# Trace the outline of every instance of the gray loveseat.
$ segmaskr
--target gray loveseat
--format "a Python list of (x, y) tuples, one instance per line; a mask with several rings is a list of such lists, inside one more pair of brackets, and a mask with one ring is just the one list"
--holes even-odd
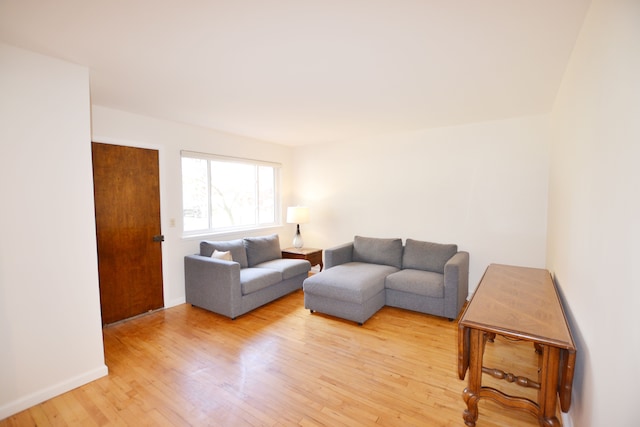
[(325, 270), (306, 279), (303, 284), (305, 308), (356, 322), (362, 324), (383, 306), (387, 305), (453, 319), (457, 317), (467, 297), (468, 287), (469, 253), (457, 250), (457, 245), (426, 242), (408, 239), (404, 247), (401, 239), (382, 239), (356, 236), (352, 242), (325, 250)]
[(300, 288), (311, 267), (309, 261), (293, 259), (282, 259), (278, 235), (262, 237), (251, 237), (229, 241), (201, 241), (199, 254), (184, 256), (186, 302), (191, 304), (234, 319), (239, 316)]

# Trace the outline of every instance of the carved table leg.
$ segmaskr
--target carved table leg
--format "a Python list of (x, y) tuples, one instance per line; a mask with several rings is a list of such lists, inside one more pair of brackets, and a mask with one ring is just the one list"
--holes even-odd
[(559, 368), (561, 352), (559, 348), (551, 346), (543, 345), (542, 350), (540, 377), (541, 387), (538, 393), (539, 413), (539, 422), (541, 426), (556, 427), (562, 426), (556, 416), (556, 405), (558, 389), (559, 373)]
[(463, 411), (463, 418), (467, 427), (474, 427), (478, 418), (478, 402), (480, 398), (480, 394), (482, 374), (482, 370), (483, 354), (486, 341), (486, 334), (476, 329), (471, 329), (469, 341), (469, 370), (468, 385), (463, 392), (463, 399), (467, 405), (467, 409)]

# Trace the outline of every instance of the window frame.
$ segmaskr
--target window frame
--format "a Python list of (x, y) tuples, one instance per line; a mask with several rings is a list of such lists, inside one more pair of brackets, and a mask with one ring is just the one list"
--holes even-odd
[[(282, 164), (275, 162), (245, 158), (228, 156), (184, 150), (181, 150), (180, 155), (181, 196), (182, 234), (184, 238), (211, 235), (220, 235), (282, 226), (282, 205), (281, 174)], [(255, 187), (256, 203), (254, 207), (255, 213), (255, 222), (247, 225), (219, 227), (214, 226), (212, 217), (211, 166), (211, 161), (220, 162), (226, 162), (236, 164), (253, 166), (255, 171)], [(185, 202), (184, 195), (185, 191), (183, 158), (189, 158), (203, 160), (207, 161), (207, 195), (208, 213), (207, 218), (208, 224), (208, 228), (189, 231), (185, 230)], [(269, 167), (273, 169), (274, 204), (274, 221), (269, 223), (259, 223), (259, 176), (258, 167)]]

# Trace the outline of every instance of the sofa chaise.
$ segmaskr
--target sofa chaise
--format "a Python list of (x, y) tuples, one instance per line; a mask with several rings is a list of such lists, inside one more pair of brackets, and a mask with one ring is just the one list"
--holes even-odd
[(386, 239), (355, 236), (354, 241), (325, 250), (325, 270), (306, 279), (303, 284), (305, 308), (356, 322), (362, 324), (383, 306), (387, 305), (453, 319), (457, 317), (467, 297), (468, 289), (469, 253), (458, 250), (456, 244), (441, 244), (408, 239), (404, 247), (401, 239)]
[(200, 241), (200, 253), (184, 256), (186, 302), (233, 319), (256, 308), (301, 288), (304, 280), (308, 276), (311, 266), (309, 262), (305, 260), (282, 258), (278, 235), (261, 237), (250, 237), (229, 241)]

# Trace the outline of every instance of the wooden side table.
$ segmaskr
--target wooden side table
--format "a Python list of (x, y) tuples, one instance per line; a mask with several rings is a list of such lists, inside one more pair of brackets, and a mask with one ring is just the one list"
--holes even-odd
[(282, 250), (281, 252), (283, 258), (298, 259), (303, 259), (309, 261), (311, 264), (311, 266), (320, 265), (320, 271), (322, 271), (323, 267), (322, 249), (312, 248), (299, 248), (291, 247)]

